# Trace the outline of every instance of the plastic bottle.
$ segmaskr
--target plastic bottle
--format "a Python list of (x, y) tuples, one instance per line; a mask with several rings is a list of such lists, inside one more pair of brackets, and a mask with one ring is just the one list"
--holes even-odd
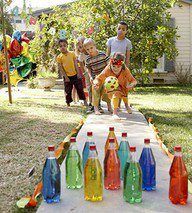
[(169, 198), (173, 204), (179, 204), (184, 205), (187, 203), (188, 193), (188, 175), (186, 167), (182, 158), (181, 146), (175, 146), (174, 149), (175, 153), (173, 161), (169, 172), (170, 176), (169, 196)]
[(109, 147), (109, 138), (114, 138), (115, 142), (115, 149), (118, 150), (118, 142), (114, 131), (114, 127), (109, 127), (109, 133), (106, 141), (105, 148), (105, 155), (107, 151), (107, 150)]
[(89, 155), (90, 147), (89, 149), (90, 145), (95, 145), (94, 141), (93, 140), (93, 133), (91, 132), (87, 132), (87, 137), (84, 147), (82, 154), (83, 162), (83, 168), (84, 168)]
[(67, 188), (73, 189), (77, 188), (81, 188), (83, 186), (82, 173), (82, 163), (80, 155), (78, 149), (76, 145), (76, 141), (75, 137), (72, 137), (70, 140), (70, 147), (67, 153), (66, 160), (66, 184)]
[(90, 201), (101, 201), (103, 198), (103, 189), (102, 174), (102, 170), (97, 154), (96, 149), (96, 145), (90, 145), (90, 150), (88, 159), (85, 166), (84, 173), (84, 196), (85, 200)]
[(119, 189), (120, 187), (120, 182), (121, 184), (120, 177), (120, 161), (117, 153), (115, 147), (115, 142), (113, 138), (110, 138), (109, 141), (109, 147), (106, 154), (104, 161), (104, 183), (105, 189), (114, 190)]
[(139, 164), (136, 160), (136, 147), (130, 147), (131, 157), (131, 158), (130, 162), (127, 162), (125, 168), (124, 178), (123, 189), (123, 196), (125, 201), (131, 203), (138, 203), (142, 202), (142, 176), (141, 169)]
[(145, 144), (141, 154), (139, 162), (142, 170), (142, 189), (148, 191), (156, 190), (156, 165), (155, 158), (154, 158), (152, 150), (150, 146), (150, 139), (144, 139), (144, 144)]
[(124, 174), (124, 171), (125, 165), (127, 161), (130, 161), (130, 157), (129, 144), (127, 137), (127, 133), (122, 133), (122, 137), (119, 147), (118, 151), (118, 155), (120, 160), (121, 169), (120, 173), (120, 177), (123, 181)]
[(48, 148), (49, 152), (49, 156), (48, 156), (44, 165), (42, 177), (43, 186), (42, 193), (44, 200), (48, 203), (56, 203), (60, 201), (61, 182), (61, 176), (60, 167), (55, 156), (54, 151), (55, 149), (53, 145), (50, 145)]

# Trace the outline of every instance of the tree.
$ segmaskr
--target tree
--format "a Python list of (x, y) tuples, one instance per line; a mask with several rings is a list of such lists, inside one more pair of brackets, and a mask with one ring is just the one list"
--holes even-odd
[[(73, 34), (74, 30), (78, 32), (79, 35), (83, 35), (86, 37), (92, 37), (95, 41), (99, 49), (105, 51), (106, 49), (106, 42), (109, 37), (116, 35), (116, 28), (119, 21), (123, 20), (128, 23), (128, 38), (132, 41), (133, 47), (131, 54), (131, 63), (130, 68), (137, 78), (143, 83), (147, 81), (150, 73), (151, 73), (157, 64), (157, 60), (164, 55), (165, 53), (168, 59), (174, 59), (177, 54), (177, 50), (175, 46), (175, 41), (177, 38), (177, 29), (170, 25), (171, 15), (168, 10), (176, 3), (176, 0), (169, 1), (165, 0), (84, 0), (80, 0), (67, 5), (66, 9), (64, 10), (60, 8), (55, 8), (55, 13), (47, 15), (43, 15), (39, 22), (45, 26), (42, 30), (38, 29), (36, 33), (34, 49), (37, 54), (44, 52), (44, 57), (50, 55), (51, 60), (56, 53), (57, 45), (54, 44), (59, 37), (59, 29), (65, 29), (67, 33), (67, 38), (71, 41), (75, 40)], [(56, 34), (53, 36), (48, 33), (51, 26), (56, 29)]]

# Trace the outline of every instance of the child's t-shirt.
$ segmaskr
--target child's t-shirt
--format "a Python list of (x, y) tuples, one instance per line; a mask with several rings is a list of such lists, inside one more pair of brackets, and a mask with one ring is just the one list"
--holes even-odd
[(107, 65), (109, 61), (109, 57), (104, 53), (100, 51), (99, 51), (98, 55), (94, 56), (95, 57), (88, 56), (86, 59), (85, 64), (86, 68), (88, 68), (91, 72), (92, 77), (93, 79), (102, 72)]
[(76, 59), (75, 53), (72, 51), (70, 51), (66, 54), (60, 53), (57, 57), (57, 62), (61, 64), (65, 71), (67, 76), (73, 76), (77, 74), (77, 72), (75, 68), (74, 60)]
[(131, 50), (132, 48), (132, 44), (130, 40), (126, 38), (122, 39), (124, 40), (120, 40), (116, 37), (118, 36), (113, 37), (109, 38), (106, 44), (107, 44), (107, 47), (109, 47), (111, 51), (111, 55), (112, 55), (116, 52), (119, 52), (125, 55), (126, 55), (126, 52)]

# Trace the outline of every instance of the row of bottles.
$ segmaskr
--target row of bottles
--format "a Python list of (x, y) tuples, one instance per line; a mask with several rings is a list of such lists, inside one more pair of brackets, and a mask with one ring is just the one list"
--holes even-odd
[[(139, 162), (137, 162), (136, 155), (136, 147), (130, 147), (127, 138), (127, 133), (122, 133), (122, 137), (119, 147), (114, 131), (114, 127), (110, 127), (108, 137), (105, 146), (104, 171), (104, 188), (108, 190), (118, 190), (121, 184), (121, 180), (123, 180), (123, 196), (124, 200), (130, 203), (138, 203), (142, 202), (142, 190), (151, 191), (156, 189), (156, 164), (150, 145), (150, 139), (145, 139), (143, 144), (145, 144), (140, 157)], [(93, 132), (88, 132), (82, 155), (82, 160), (75, 142), (77, 141), (74, 137), (70, 139), (71, 144), (66, 157), (66, 186), (70, 189), (76, 189), (83, 187), (83, 173), (84, 175), (84, 196), (85, 200), (94, 201), (101, 201), (103, 197), (103, 179), (102, 168), (98, 158), (98, 152), (96, 148), (96, 145), (93, 140)], [(187, 182), (188, 178), (186, 168), (182, 160), (181, 147), (175, 147), (175, 155), (170, 170), (170, 180), (169, 197), (172, 203), (177, 204), (177, 203), (184, 204), (187, 202), (188, 188)], [(49, 145), (49, 156), (46, 161), (43, 171), (43, 189), (42, 193), (45, 201), (48, 203), (59, 202), (60, 198), (60, 168), (54, 156), (54, 147)]]

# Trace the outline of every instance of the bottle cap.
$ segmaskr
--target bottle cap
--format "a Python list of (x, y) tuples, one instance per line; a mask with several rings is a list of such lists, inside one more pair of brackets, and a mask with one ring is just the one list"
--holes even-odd
[(96, 145), (90, 145), (90, 149), (91, 151), (96, 150)]
[(109, 131), (114, 131), (114, 127), (109, 127)]
[(93, 132), (87, 132), (87, 136), (90, 136), (88, 137), (93, 136)]
[(145, 144), (149, 144), (150, 143), (150, 139), (149, 138), (145, 138), (144, 141)]
[(125, 132), (123, 132), (122, 135), (122, 137), (127, 137), (127, 133)]
[(132, 147), (134, 146), (130, 147), (130, 152), (135, 152), (136, 151), (136, 147)]
[(76, 138), (75, 137), (71, 137), (70, 140), (71, 144), (72, 143), (76, 142)]
[(175, 152), (181, 152), (182, 149), (181, 146), (175, 146), (174, 149)]
[(109, 143), (115, 143), (115, 142), (114, 138), (109, 138)]
[(53, 145), (49, 145), (48, 147), (48, 151), (54, 151), (55, 150), (55, 146)]

